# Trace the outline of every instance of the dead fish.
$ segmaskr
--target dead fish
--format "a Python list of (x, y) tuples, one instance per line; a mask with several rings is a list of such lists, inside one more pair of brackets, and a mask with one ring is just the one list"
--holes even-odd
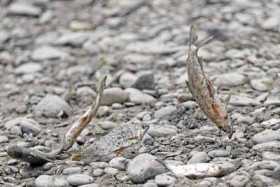
[(206, 44), (210, 42), (213, 38), (211, 37), (204, 40), (195, 45), (194, 43), (196, 42), (198, 38), (195, 32), (194, 26), (191, 26), (190, 37), (187, 61), (185, 62), (187, 63), (188, 81), (186, 81), (189, 90), (201, 109), (210, 120), (220, 129), (228, 133), (231, 138), (232, 132), (232, 128), (230, 124), (229, 117), (225, 106), (217, 96), (214, 88), (212, 82), (208, 78), (205, 73), (203, 68), (202, 59), (198, 56), (198, 52), (201, 47)]

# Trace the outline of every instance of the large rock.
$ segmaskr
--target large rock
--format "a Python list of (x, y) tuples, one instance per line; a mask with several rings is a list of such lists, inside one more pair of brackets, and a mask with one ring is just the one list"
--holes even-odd
[(58, 117), (58, 115), (62, 112), (68, 116), (71, 114), (72, 110), (70, 106), (61, 98), (55, 95), (46, 95), (34, 108), (34, 113), (39, 116), (54, 117)]
[(164, 166), (156, 160), (156, 157), (146, 153), (139, 155), (129, 162), (127, 170), (127, 172), (131, 180), (136, 183), (143, 183), (147, 180), (159, 174), (161, 174), (165, 172), (166, 170)]

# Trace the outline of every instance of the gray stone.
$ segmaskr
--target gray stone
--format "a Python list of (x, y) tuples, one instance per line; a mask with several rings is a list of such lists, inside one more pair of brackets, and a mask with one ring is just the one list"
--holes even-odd
[(278, 141), (271, 141), (269, 142), (261, 143), (254, 146), (253, 147), (254, 150), (261, 151), (268, 151), (279, 150), (280, 148), (280, 142)]
[(209, 161), (210, 159), (206, 152), (200, 152), (194, 151), (196, 152), (191, 152), (191, 156), (192, 155), (188, 162), (188, 164), (199, 163), (205, 163)]
[(82, 168), (80, 167), (68, 167), (70, 168), (66, 168), (63, 170), (63, 174), (65, 175), (74, 174), (81, 173), (82, 172)]
[(133, 87), (134, 87), (140, 90), (146, 89), (150, 90), (148, 89), (154, 89), (155, 85), (154, 78), (154, 73), (150, 71), (143, 71), (145, 72), (141, 72), (137, 74), (137, 80), (136, 78), (134, 85), (133, 83)]
[(248, 96), (243, 95), (239, 95), (237, 96), (235, 95), (231, 97), (229, 103), (236, 106), (255, 106), (260, 104), (260, 102), (258, 101), (256, 101), (256, 99), (248, 97)]
[(102, 105), (112, 105), (114, 103), (123, 103), (127, 101), (128, 99), (128, 93), (120, 88), (108, 88), (104, 90), (103, 97), (101, 101)]
[(230, 186), (235, 187), (244, 187), (250, 180), (249, 176), (245, 175), (235, 175), (229, 182)]
[(33, 60), (39, 61), (48, 60), (60, 59), (64, 59), (69, 56), (66, 52), (64, 52), (57, 48), (49, 46), (42, 46), (40, 47), (35, 49), (32, 54), (31, 56)]
[(0, 31), (0, 44), (2, 44), (6, 42), (10, 37), (8, 33), (9, 32)]
[(154, 118), (161, 119), (166, 119), (168, 118), (170, 114), (172, 114), (177, 110), (175, 106), (168, 106), (163, 108), (162, 108), (156, 111), (154, 115), (156, 117)]
[(144, 187), (158, 187), (158, 185), (154, 182), (149, 181), (142, 186)]
[(27, 74), (31, 73), (30, 74), (38, 72), (42, 70), (42, 66), (40, 64), (34, 63), (30, 62), (32, 63), (27, 63), (20, 66), (15, 69), (15, 73), (18, 74)]
[(98, 121), (98, 124), (102, 129), (107, 130), (112, 129), (117, 126), (118, 126), (118, 124), (114, 122), (110, 121), (100, 121), (99, 123)]
[(135, 42), (130, 44), (126, 47), (126, 51), (127, 50), (131, 52), (141, 53), (148, 54), (172, 54), (179, 51), (180, 50), (179, 47), (175, 47), (174, 45), (166, 43), (165, 44), (158, 42)]
[(272, 141), (276, 140), (280, 140), (280, 130), (275, 130), (267, 129), (259, 133), (254, 135), (252, 138), (253, 141), (258, 144), (261, 143), (269, 142)]
[(0, 136), (0, 144), (3, 143), (7, 143), (9, 140), (7, 136), (1, 135)]
[(128, 160), (126, 158), (122, 157), (116, 157), (112, 159), (109, 163), (110, 166), (117, 169), (121, 170), (125, 170), (126, 168), (126, 164), (127, 166)]
[(108, 167), (104, 169), (104, 173), (111, 175), (115, 175), (119, 173), (119, 170), (115, 168), (109, 167)]
[(35, 182), (35, 186), (38, 187), (69, 187), (71, 186), (65, 178), (64, 176), (54, 176), (44, 175), (40, 175), (40, 176), (36, 178)]
[(275, 30), (279, 29), (279, 21), (277, 17), (273, 16), (271, 17), (270, 17), (263, 21), (261, 23), (262, 28), (268, 30)]
[(94, 170), (92, 174), (94, 177), (98, 177), (104, 174), (104, 170), (99, 168), (98, 168), (94, 169)]
[(165, 168), (163, 165), (156, 160), (156, 157), (146, 153), (136, 156), (133, 160), (132, 159), (129, 163), (127, 169), (127, 173), (132, 181), (136, 183), (143, 183), (147, 180), (159, 174), (160, 174), (164, 173), (166, 169)]
[(72, 110), (70, 106), (61, 98), (55, 95), (46, 95), (34, 108), (34, 113), (39, 116), (54, 117), (58, 117), (58, 115), (62, 112), (68, 116), (72, 113)]
[(89, 33), (83, 32), (74, 32), (72, 33), (66, 33), (61, 36), (56, 42), (56, 44), (63, 45), (68, 45), (72, 46), (77, 47), (83, 46), (81, 45), (88, 40), (90, 36)]
[(147, 133), (153, 137), (157, 137), (170, 136), (175, 135), (177, 132), (177, 128), (176, 126), (168, 125), (163, 125), (165, 126), (159, 125), (150, 125), (149, 129)]
[(134, 103), (139, 104), (150, 104), (155, 102), (156, 100), (155, 98), (149, 95), (144, 93), (139, 90), (132, 88), (127, 88), (125, 91), (129, 93), (129, 100)]
[(84, 174), (71, 174), (73, 175), (69, 175), (67, 178), (67, 181), (72, 185), (76, 186), (78, 185), (82, 185), (92, 183), (94, 182), (94, 180), (91, 176)]
[(88, 87), (84, 86), (86, 87), (81, 87), (77, 89), (76, 93), (79, 98), (80, 101), (87, 104), (91, 104), (96, 96), (96, 92), (89, 87)]
[(271, 89), (272, 88), (273, 80), (268, 78), (262, 78), (258, 79), (254, 79), (250, 81), (250, 85), (251, 85), (253, 89), (260, 91), (267, 91)]
[(36, 17), (40, 15), (42, 11), (41, 10), (40, 8), (33, 5), (32, 4), (24, 3), (18, 2), (20, 3), (15, 3), (11, 4), (8, 8), (8, 13), (12, 15), (27, 16), (32, 16)]
[(99, 184), (95, 183), (90, 183), (92, 184), (88, 184), (79, 186), (80, 187), (100, 187)]
[(279, 95), (275, 96), (269, 96), (265, 102), (264, 103), (265, 106), (275, 105), (278, 106), (280, 105), (280, 98), (277, 96)]
[(124, 73), (120, 76), (119, 81), (120, 85), (124, 88), (128, 88), (132, 87), (132, 84), (133, 86), (137, 78), (134, 74), (127, 72)]
[(276, 152), (263, 152), (262, 155), (263, 160), (271, 160), (280, 161), (280, 154)]
[(40, 133), (41, 129), (40, 125), (35, 121), (35, 120), (22, 117), (19, 117), (6, 122), (4, 126), (5, 126), (6, 130), (7, 129), (14, 134), (16, 134), (20, 136), (23, 134), (21, 133), (31, 134), (36, 135)]
[(220, 157), (226, 157), (230, 155), (230, 154), (227, 150), (217, 149), (218, 150), (213, 150), (209, 152), (208, 153), (209, 156), (213, 158)]
[(236, 72), (232, 73), (227, 73), (219, 75), (215, 77), (215, 82), (214, 80), (215, 85), (223, 87), (226, 87), (239, 86), (245, 83), (246, 83), (247, 79), (243, 74)]
[(165, 173), (162, 174), (158, 175), (155, 178), (155, 183), (160, 186), (173, 186), (175, 184), (176, 180), (177, 179)]
[(253, 186), (263, 187), (264, 186), (274, 186), (279, 184), (279, 181), (275, 179), (262, 175), (258, 174), (257, 174), (253, 176), (251, 180), (252, 180), (254, 184)]

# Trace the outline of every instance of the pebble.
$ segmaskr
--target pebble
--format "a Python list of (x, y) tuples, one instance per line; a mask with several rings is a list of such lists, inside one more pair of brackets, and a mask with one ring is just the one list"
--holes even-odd
[(69, 175), (72, 174), (81, 173), (82, 172), (82, 168), (80, 167), (68, 167), (70, 168), (66, 168), (63, 170), (63, 174), (65, 175)]
[[(9, 32), (0, 31), (0, 44), (4, 44), (10, 37), (8, 33)], [(2, 56), (3, 56), (2, 52), (1, 55)]]
[(137, 78), (134, 74), (127, 72), (124, 73), (120, 76), (119, 81), (120, 85), (124, 88), (131, 88), (132, 86), (133, 85), (134, 85)]
[(271, 160), (280, 161), (280, 154), (276, 152), (263, 152), (262, 155), (263, 160)]
[(254, 150), (261, 151), (268, 151), (279, 150), (280, 148), (280, 142), (278, 141), (271, 141), (269, 142), (261, 143), (254, 146), (253, 147)]
[(89, 34), (85, 32), (74, 32), (72, 33), (67, 33), (63, 34), (60, 38), (57, 39), (56, 44), (61, 45), (69, 45), (75, 47), (81, 47), (83, 43), (87, 41), (89, 38)]
[(176, 182), (176, 178), (173, 177), (165, 173), (158, 175), (155, 177), (155, 183), (159, 186), (165, 186), (169, 187), (170, 186), (174, 186), (175, 182)]
[(251, 84), (252, 88), (258, 91), (267, 91), (271, 89), (273, 85), (273, 80), (268, 78), (262, 78), (258, 79), (254, 79), (250, 81), (250, 86)]
[(39, 177), (35, 179), (35, 186), (38, 187), (69, 187), (71, 186), (65, 178), (64, 176), (54, 176), (44, 175), (40, 175)]
[(191, 158), (189, 159), (188, 164), (199, 163), (205, 163), (209, 161), (210, 159), (206, 152), (192, 151), (194, 152), (189, 153), (191, 154)]
[(30, 62), (32, 63), (27, 63), (20, 66), (15, 69), (15, 73), (18, 74), (30, 74), (38, 72), (42, 70), (42, 66), (40, 64), (34, 63)]
[(17, 3), (12, 3), (8, 8), (8, 14), (13, 15), (25, 16), (29, 16), (38, 17), (41, 13), (42, 12), (40, 8), (33, 5), (32, 4), (24, 3), (18, 2), (20, 3), (15, 2)]
[(175, 112), (177, 111), (175, 110), (177, 110), (175, 106), (168, 106), (163, 108), (162, 108), (156, 111), (154, 115), (155, 118), (160, 119), (168, 119), (169, 116)]
[(102, 105), (112, 105), (114, 103), (123, 103), (127, 101), (128, 99), (128, 93), (122, 89), (120, 88), (108, 88), (104, 90), (103, 97), (101, 101)]
[(84, 174), (71, 174), (73, 175), (69, 175), (67, 178), (67, 180), (70, 184), (75, 186), (87, 184), (94, 182), (94, 180), (91, 176)]
[(168, 45), (168, 43), (162, 44), (164, 43), (157, 42), (153, 42), (154, 41), (150, 42), (135, 42), (128, 45), (127, 44), (126, 50), (130, 51), (131, 52), (147, 54), (167, 54), (172, 54), (178, 51), (178, 47), (172, 46), (173, 45)]
[(7, 143), (9, 140), (7, 136), (1, 135), (0, 136), (0, 144), (3, 143)]
[(273, 16), (268, 18), (267, 19), (262, 21), (261, 24), (262, 28), (268, 30), (274, 30), (279, 27), (279, 19), (278, 21), (277, 17)]
[(255, 106), (260, 104), (261, 103), (257, 101), (253, 98), (247, 97), (249, 96), (241, 95), (233, 95), (230, 99), (229, 103), (236, 106)]
[(149, 181), (142, 186), (144, 187), (158, 187), (158, 186), (155, 182), (151, 182)]
[(58, 117), (59, 113), (63, 112), (64, 115), (65, 113), (68, 117), (72, 112), (72, 108), (61, 98), (55, 95), (46, 95), (34, 108), (34, 113), (39, 116), (54, 117)]
[(98, 177), (104, 174), (104, 170), (99, 168), (96, 169), (95, 168), (92, 174), (94, 177)]
[(233, 187), (242, 187), (246, 186), (246, 185), (250, 180), (249, 176), (245, 175), (237, 175), (239, 174), (236, 175), (233, 177), (232, 178), (229, 182), (229, 185)]
[(79, 98), (80, 101), (85, 103), (87, 104), (91, 104), (96, 96), (97, 95), (95, 91), (90, 88), (91, 87), (83, 86), (85, 87), (81, 87), (77, 89), (76, 93)]
[(136, 104), (150, 104), (155, 102), (156, 100), (155, 98), (150, 95), (144, 93), (139, 90), (132, 88), (127, 88), (125, 91), (129, 93), (129, 101), (130, 101)]
[(267, 129), (259, 133), (254, 135), (252, 138), (252, 139), (256, 144), (269, 142), (272, 141), (276, 140), (280, 140), (280, 130), (275, 130)]
[(110, 121), (101, 121), (103, 122), (98, 122), (98, 124), (102, 129), (107, 130), (113, 129), (114, 127), (118, 126), (118, 124), (114, 122)]
[(149, 90), (153, 90), (155, 86), (154, 77), (154, 73), (151, 71), (145, 71), (143, 72), (139, 72), (137, 75), (137, 77), (134, 84), (132, 85), (137, 89), (142, 90), (146, 89)]
[(216, 86), (225, 87), (239, 86), (246, 83), (247, 79), (244, 75), (240, 73), (235, 72), (233, 73), (227, 73), (219, 75), (214, 78), (215, 81), (214, 82)]
[(155, 156), (145, 153), (137, 156), (128, 163), (127, 172), (127, 173), (132, 181), (136, 183), (143, 183), (147, 180), (159, 174), (161, 174), (165, 172), (165, 168), (162, 164), (157, 161)]
[(22, 134), (32, 134), (35, 136), (41, 132), (41, 128), (40, 126), (35, 120), (23, 117), (18, 117), (20, 118), (17, 118), (7, 121), (4, 126), (5, 126), (5, 128), (14, 134), (16, 134), (20, 136), (22, 136)]
[(111, 175), (115, 175), (120, 171), (118, 169), (110, 167), (106, 167), (104, 170), (104, 173)]
[(168, 125), (150, 125), (150, 126), (147, 133), (151, 136), (154, 137), (160, 137), (171, 136), (177, 134), (177, 128), (176, 126)]
[(80, 187), (100, 187), (100, 185), (96, 183), (90, 183), (92, 184), (88, 184), (79, 186)]
[(33, 52), (31, 56), (32, 59), (36, 61), (52, 60), (59, 59), (64, 59), (69, 56), (67, 53), (62, 51), (58, 48), (53, 47), (49, 46), (42, 46), (37, 48), (36, 48)]
[(226, 150), (219, 149), (217, 150), (213, 150), (209, 152), (208, 153), (209, 156), (213, 158), (220, 157), (226, 157), (230, 155), (230, 153)]
[(109, 165), (113, 168), (115, 168), (119, 170), (125, 170), (127, 165), (128, 161), (126, 158), (122, 157), (116, 157), (112, 159), (109, 163)]

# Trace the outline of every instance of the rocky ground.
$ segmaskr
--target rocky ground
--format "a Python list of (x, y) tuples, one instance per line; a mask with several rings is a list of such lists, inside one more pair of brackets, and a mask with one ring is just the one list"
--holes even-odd
[[(214, 186), (280, 186), (280, 108), (279, 85), (280, 61), (279, 13), (280, 3), (276, 0), (205, 0), (201, 1), (161, 0), (107, 0), (96, 2), (88, 0), (0, 0), (0, 7), (0, 120), (0, 186), (24, 186), (51, 187), (142, 186), (146, 187), (167, 186), (195, 186), (199, 187)], [(191, 21), (198, 25), (200, 38), (212, 35), (216, 35), (216, 40), (201, 49), (199, 55), (205, 59), (204, 68), (216, 87), (221, 98), (231, 94), (228, 110), (231, 116), (234, 133), (230, 140), (225, 133), (220, 136), (218, 130), (198, 109), (185, 85), (186, 71), (185, 64), (189, 30)], [(95, 84), (104, 73), (108, 75), (113, 84), (105, 90), (103, 104), (98, 113), (98, 117), (81, 135), (69, 153), (72, 157), (49, 162), (39, 167), (31, 167), (27, 164), (9, 157), (6, 152), (6, 147), (13, 143), (37, 139), (38, 147), (51, 148), (57, 146), (59, 137), (85, 111), (96, 95)], [(119, 133), (119, 128), (130, 124), (146, 127), (150, 127), (141, 144), (127, 154), (123, 150), (109, 159), (105, 156), (99, 155), (85, 163), (83, 159), (74, 159), (73, 155), (83, 151), (84, 147), (109, 136), (105, 144), (109, 150), (114, 141), (110, 141), (110, 136)], [(218, 166), (223, 171), (212, 175), (204, 173), (198, 176), (192, 173), (181, 176), (164, 167), (168, 164), (189, 166)], [(100, 147), (96, 147), (92, 154), (102, 152)], [(121, 134), (121, 139), (127, 135)], [(202, 165), (196, 163), (209, 163)]]

